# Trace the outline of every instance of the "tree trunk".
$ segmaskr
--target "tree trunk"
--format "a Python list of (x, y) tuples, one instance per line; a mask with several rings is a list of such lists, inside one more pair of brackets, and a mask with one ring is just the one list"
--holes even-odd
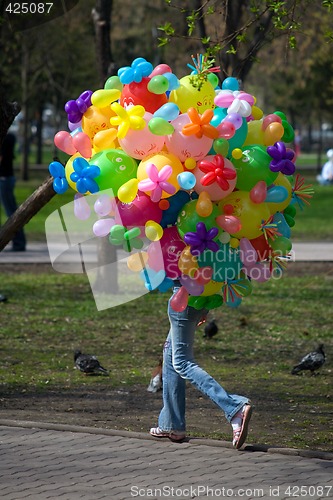
[(15, 212), (0, 229), (0, 252), (11, 241), (15, 233), (26, 224), (27, 224), (32, 217), (38, 213), (40, 209), (44, 207), (56, 193), (53, 188), (53, 178), (48, 178), (40, 185), (30, 197), (21, 204)]
[[(112, 60), (111, 48), (110, 44), (111, 16), (113, 0), (97, 0), (95, 7), (92, 11), (92, 15), (95, 31), (96, 58), (100, 83), (102, 89), (106, 80), (113, 68), (114, 71), (116, 67)], [(111, 291), (116, 294), (118, 290), (118, 277), (111, 272), (109, 281), (105, 274), (110, 267), (107, 265), (117, 260), (117, 252), (116, 247), (110, 244), (107, 238), (100, 238), (98, 246), (98, 258), (99, 268), (96, 279), (95, 287), (101, 292), (106, 291), (110, 291), (110, 287), (106, 285), (108, 281), (112, 284)]]
[(13, 122), (15, 118), (20, 111), (20, 107), (16, 102), (10, 103), (5, 100), (4, 94), (0, 86), (0, 147), (8, 131), (8, 129)]

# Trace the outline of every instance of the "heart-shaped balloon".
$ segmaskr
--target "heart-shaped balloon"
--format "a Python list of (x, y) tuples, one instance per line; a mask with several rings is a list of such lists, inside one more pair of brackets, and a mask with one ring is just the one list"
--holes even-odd
[(73, 144), (77, 151), (85, 158), (91, 158), (92, 154), (92, 150), (91, 143), (89, 136), (83, 132), (79, 132), (73, 136)]
[(70, 155), (74, 155), (77, 151), (73, 143), (73, 139), (69, 132), (65, 131), (60, 131), (55, 135), (54, 139), (54, 143), (57, 148), (66, 153)]

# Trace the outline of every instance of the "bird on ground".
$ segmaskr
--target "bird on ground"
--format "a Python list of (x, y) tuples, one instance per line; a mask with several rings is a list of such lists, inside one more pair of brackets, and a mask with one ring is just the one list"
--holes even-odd
[(102, 367), (96, 356), (81, 353), (80, 349), (74, 352), (74, 358), (75, 368), (88, 375), (109, 375), (109, 371)]
[(158, 364), (152, 371), (151, 375), (151, 379), (147, 388), (147, 391), (155, 393), (162, 389), (162, 359), (159, 359), (159, 363)]
[(310, 370), (313, 375), (317, 369), (318, 370), (325, 362), (325, 355), (323, 347), (325, 347), (321, 343), (316, 350), (307, 354), (301, 359), (300, 363), (295, 366), (290, 373), (294, 375), (303, 370)]
[(215, 336), (218, 332), (218, 327), (215, 321), (215, 319), (213, 319), (207, 323), (204, 328), (204, 338), (208, 338), (209, 339)]

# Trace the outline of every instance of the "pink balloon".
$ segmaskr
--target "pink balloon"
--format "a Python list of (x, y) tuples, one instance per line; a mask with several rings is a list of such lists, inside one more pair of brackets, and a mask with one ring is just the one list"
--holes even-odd
[(200, 139), (195, 135), (185, 136), (182, 132), (183, 126), (191, 122), (191, 121), (187, 113), (185, 113), (180, 115), (174, 120), (171, 123), (175, 129), (173, 134), (166, 136), (165, 144), (169, 152), (177, 156), (181, 162), (185, 162), (186, 159), (193, 158), (197, 161), (202, 159), (207, 155), (211, 148), (213, 143), (213, 140), (203, 135)]
[(85, 220), (89, 218), (91, 213), (91, 210), (89, 204), (88, 204), (85, 196), (79, 193), (76, 193), (74, 197), (74, 214), (77, 218), (81, 220)]
[(188, 304), (188, 297), (189, 295), (186, 289), (182, 286), (173, 296), (170, 301), (170, 305), (174, 311), (179, 312), (181, 312), (185, 310)]
[[(206, 175), (197, 165), (192, 172), (196, 179), (196, 184), (194, 190), (199, 194), (204, 191), (208, 193), (209, 196), (212, 201), (218, 201), (224, 198), (230, 194), (234, 190), (237, 180), (237, 176), (233, 179), (228, 180), (229, 184), (229, 188), (227, 190), (223, 190), (216, 182), (206, 186), (202, 186), (201, 179)], [(224, 158), (224, 166), (229, 169), (235, 171), (235, 167), (233, 165), (228, 159)], [(214, 155), (209, 155), (202, 159), (204, 160), (211, 161), (214, 159)]]
[(95, 222), (93, 226), (93, 231), (96, 236), (101, 237), (107, 236), (109, 234), (110, 230), (115, 224), (115, 223), (114, 219), (109, 218), (107, 219), (101, 219)]
[(165, 142), (165, 136), (156, 135), (151, 132), (147, 125), (149, 121), (153, 116), (151, 113), (145, 113), (144, 118), (146, 122), (144, 129), (138, 130), (129, 129), (126, 135), (123, 139), (119, 139), (119, 143), (123, 150), (130, 156), (136, 159), (142, 160), (146, 158), (148, 155), (157, 153), (162, 150)]
[(221, 122), (217, 127), (217, 128), (219, 132), (219, 137), (227, 140), (232, 138), (235, 134), (236, 132), (236, 128), (234, 124), (226, 120)]
[(180, 281), (184, 288), (185, 287), (188, 293), (194, 296), (200, 296), (204, 291), (204, 287), (203, 285), (199, 283), (194, 279), (187, 275), (183, 274), (180, 278)]
[(216, 218), (216, 220), (217, 224), (225, 231), (231, 234), (237, 233), (241, 228), (241, 223), (237, 216), (229, 215), (221, 215)]
[(240, 258), (243, 264), (248, 267), (252, 267), (257, 264), (258, 259), (258, 255), (255, 249), (249, 240), (249, 239), (245, 238), (241, 238), (239, 247), (240, 249)]
[(151, 78), (157, 75), (162, 75), (165, 73), (172, 73), (172, 71), (170, 67), (166, 64), (161, 64), (157, 66), (156, 66), (152, 72), (149, 76)]
[(253, 280), (260, 282), (265, 282), (269, 280), (271, 276), (271, 272), (269, 266), (269, 264), (265, 264), (259, 262), (254, 265), (246, 268), (246, 274)]
[(152, 220), (158, 223), (161, 221), (162, 215), (162, 211), (157, 203), (154, 203), (149, 196), (139, 191), (134, 200), (130, 203), (123, 203), (118, 201), (116, 205), (116, 212), (115, 217), (116, 223), (127, 227), (144, 226), (148, 220)]
[(178, 261), (181, 253), (186, 245), (179, 235), (177, 228), (175, 226), (171, 226), (164, 229), (162, 238), (158, 241), (150, 244), (147, 251), (148, 255), (148, 265), (155, 271), (165, 270), (166, 276), (172, 279), (177, 279), (181, 273), (178, 266)]
[(197, 269), (194, 274), (194, 279), (200, 284), (204, 285), (210, 282), (212, 278), (213, 274), (213, 268), (209, 266), (205, 266)]
[(73, 144), (77, 151), (85, 158), (91, 158), (92, 154), (91, 140), (90, 139), (88, 135), (83, 132), (79, 132), (73, 136)]
[(258, 204), (264, 202), (266, 198), (267, 194), (267, 185), (265, 181), (258, 181), (258, 183), (250, 190), (250, 194), (249, 194), (251, 201)]
[(69, 132), (65, 131), (60, 131), (55, 135), (54, 139), (54, 143), (57, 148), (66, 153), (70, 155), (74, 155), (77, 151), (73, 143), (73, 139)]

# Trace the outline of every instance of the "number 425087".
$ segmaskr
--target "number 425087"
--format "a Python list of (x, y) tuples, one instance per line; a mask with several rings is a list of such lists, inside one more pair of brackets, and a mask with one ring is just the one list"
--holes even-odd
[(10, 14), (16, 14), (20, 15), (25, 14), (49, 14), (53, 6), (53, 3), (47, 2), (46, 3), (42, 2), (24, 2), (20, 3), (16, 2), (15, 3), (9, 2), (4, 10)]

